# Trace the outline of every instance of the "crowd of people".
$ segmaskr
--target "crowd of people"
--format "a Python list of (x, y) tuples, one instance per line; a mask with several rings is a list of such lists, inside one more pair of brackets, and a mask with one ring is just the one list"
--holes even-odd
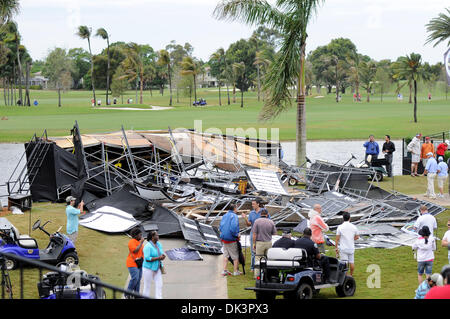
[[(439, 144), (436, 149), (434, 145), (431, 141), (430, 137), (425, 137), (425, 143), (421, 144), (420, 140), (422, 136), (419, 132), (407, 146), (407, 150), (412, 153), (411, 160), (411, 177), (422, 176), (427, 176), (427, 192), (423, 195), (431, 199), (436, 199), (437, 197), (444, 198), (444, 186), (448, 176), (450, 161), (450, 157), (446, 163), (445, 158), (445, 153), (448, 149), (450, 143), (449, 139)], [(424, 172), (420, 176), (417, 172), (420, 161), (424, 168)], [(436, 178), (439, 191), (437, 196), (435, 192), (435, 184)]]
[[(293, 240), (291, 230), (283, 230), (281, 238), (273, 242), (271, 237), (277, 234), (277, 229), (267, 210), (259, 198), (252, 202), (252, 209), (248, 217), (243, 212), (242, 216), (247, 226), (251, 226), (250, 239), (251, 259), (251, 269), (256, 279), (259, 274), (259, 262), (267, 253), (270, 248), (301, 248), (305, 250), (309, 259), (312, 264), (317, 263), (323, 270), (323, 283), (334, 283), (330, 275), (329, 259), (325, 252), (326, 239), (325, 233), (330, 229), (321, 216), (322, 208), (320, 204), (315, 204), (309, 213), (307, 226), (303, 230), (302, 237)], [(443, 237), (441, 243), (448, 251), (448, 265), (442, 269), (441, 273), (433, 273), (433, 267), (437, 245), (435, 234), (438, 226), (435, 217), (429, 213), (426, 206), (420, 206), (421, 215), (414, 224), (414, 229), (419, 235), (412, 247), (418, 264), (417, 269), (419, 286), (416, 291), (415, 299), (432, 298), (450, 298), (450, 219), (447, 224), (448, 230)], [(236, 206), (231, 205), (230, 209), (223, 217), (220, 224), (220, 237), (224, 245), (223, 266), (222, 276), (230, 275), (237, 276), (242, 274), (238, 271), (239, 259), (239, 253), (240, 229)], [(355, 242), (360, 237), (357, 227), (351, 223), (351, 216), (347, 211), (342, 214), (343, 222), (337, 227), (335, 245), (336, 256), (339, 260), (347, 262), (349, 266), (349, 275), (353, 277), (355, 269)], [(233, 274), (226, 269), (231, 258), (234, 268)], [(423, 276), (426, 275), (425, 281)]]

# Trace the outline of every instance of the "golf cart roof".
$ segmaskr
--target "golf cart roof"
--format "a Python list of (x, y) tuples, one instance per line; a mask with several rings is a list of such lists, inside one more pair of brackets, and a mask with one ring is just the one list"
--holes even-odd
[(13, 228), (13, 226), (9, 221), (8, 219), (2, 217), (1, 219), (0, 217), (0, 230), (9, 230)]

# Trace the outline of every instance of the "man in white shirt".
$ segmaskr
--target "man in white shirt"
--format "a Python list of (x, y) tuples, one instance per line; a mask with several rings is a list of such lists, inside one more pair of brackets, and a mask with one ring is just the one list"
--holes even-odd
[(415, 231), (419, 231), (423, 226), (428, 226), (429, 230), (434, 237), (434, 232), (437, 228), (437, 222), (435, 217), (429, 213), (427, 207), (423, 205), (420, 207), (421, 215), (416, 221), (414, 225), (414, 229)]
[(448, 230), (444, 235), (441, 242), (442, 246), (448, 248), (448, 260), (450, 265), (450, 218), (447, 222)]
[(354, 250), (355, 252), (354, 241), (360, 238), (356, 226), (350, 223), (350, 214), (347, 212), (343, 212), (343, 218), (344, 222), (337, 228), (336, 237), (336, 255), (340, 257), (340, 260), (347, 261), (350, 265), (350, 276), (353, 276), (354, 268)]

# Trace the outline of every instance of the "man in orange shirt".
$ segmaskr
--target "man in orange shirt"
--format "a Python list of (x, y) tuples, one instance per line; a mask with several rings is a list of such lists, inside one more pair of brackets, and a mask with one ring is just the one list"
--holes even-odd
[(328, 225), (324, 221), (321, 216), (322, 209), (320, 204), (314, 204), (312, 212), (311, 210), (309, 214), (310, 220), (310, 228), (312, 232), (312, 238), (311, 236), (312, 241), (316, 243), (320, 252), (325, 254), (325, 241), (323, 233), (329, 230)]
[[(130, 275), (130, 279), (128, 287), (128, 290), (138, 293), (140, 292), (140, 282), (142, 277), (143, 245), (144, 239), (141, 230), (138, 228), (134, 228), (131, 232), (132, 239), (129, 241), (128, 245), (129, 253), (126, 261), (126, 265), (129, 271)], [(136, 263), (136, 259), (141, 259), (140, 265)], [(125, 295), (128, 300), (131, 296)]]
[(425, 138), (425, 142), (426, 143), (422, 144), (421, 151), (421, 158), (423, 166), (425, 169), (429, 156), (427, 156), (428, 153), (432, 152), (434, 157), (435, 155), (435, 149), (433, 144), (431, 143), (430, 138), (431, 137), (427, 137)]

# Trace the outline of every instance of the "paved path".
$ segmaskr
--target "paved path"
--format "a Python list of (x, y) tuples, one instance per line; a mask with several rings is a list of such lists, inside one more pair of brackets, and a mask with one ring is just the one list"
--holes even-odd
[[(227, 278), (221, 276), (222, 255), (201, 254), (204, 261), (173, 261), (168, 258), (165, 259), (164, 264), (168, 274), (163, 275), (163, 299), (228, 299), (227, 284)], [(159, 239), (165, 251), (171, 249), (184, 247), (186, 241), (182, 239)], [(154, 289), (152, 285), (151, 292), (151, 297), (154, 297)], [(124, 287), (127, 288), (129, 277)], [(143, 282), (141, 282), (141, 294), (143, 287)]]

